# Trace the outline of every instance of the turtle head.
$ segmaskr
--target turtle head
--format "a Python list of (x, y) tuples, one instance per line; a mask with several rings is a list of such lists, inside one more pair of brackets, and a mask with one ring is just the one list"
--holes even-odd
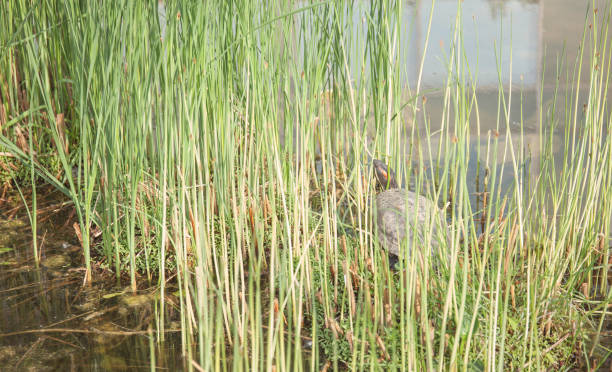
[(398, 186), (396, 182), (396, 178), (394, 172), (386, 164), (379, 160), (375, 159), (373, 161), (374, 172), (377, 182), (378, 187), (380, 187), (384, 190), (398, 188)]

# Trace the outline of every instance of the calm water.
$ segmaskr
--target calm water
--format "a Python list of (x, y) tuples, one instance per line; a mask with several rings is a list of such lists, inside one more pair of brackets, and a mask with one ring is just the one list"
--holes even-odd
[[(469, 73), (467, 84), (475, 81), (479, 128), (474, 113), (470, 118), (471, 150), (469, 176), (475, 178), (477, 161), (485, 162), (484, 155), (478, 160), (478, 148), (486, 154), (487, 132), (499, 132), (498, 166), (505, 165), (501, 181), (504, 188), (510, 187), (515, 179), (509, 153), (504, 157), (504, 143), (513, 144), (515, 152), (519, 153), (521, 129), (523, 134), (526, 167), (533, 181), (537, 176), (541, 154), (540, 143), (540, 119), (547, 128), (553, 115), (558, 125), (564, 121), (564, 100), (575, 92), (570, 72), (570, 87), (566, 90), (566, 68), (573, 69), (582, 37), (587, 11), (592, 2), (587, 0), (466, 0), (462, 3), (460, 48), (464, 51)], [(427, 119), (433, 133), (442, 127), (443, 88), (447, 85), (449, 57), (453, 41), (458, 11), (457, 0), (436, 0), (428, 43), (426, 39), (431, 3), (419, 0), (406, 2), (401, 11), (401, 33), (397, 41), (402, 84), (414, 90), (418, 81), (421, 61), (424, 57), (420, 92), (427, 96)], [(352, 39), (365, 38), (366, 28), (363, 18), (369, 11), (369, 2), (357, 1), (352, 14)], [(352, 48), (351, 68), (355, 81), (359, 83), (362, 66), (368, 71), (368, 58), (362, 58), (363, 50)], [(564, 154), (564, 133), (561, 125), (553, 134), (555, 162), (560, 162)], [(508, 127), (503, 112), (498, 113), (498, 93), (500, 81), (507, 101), (511, 99)], [(583, 73), (578, 102), (581, 108), (587, 98), (588, 74)], [(562, 68), (557, 93), (556, 110), (552, 110), (558, 67)], [(433, 161), (440, 157), (435, 151), (441, 136), (432, 135)], [(595, 1), (595, 7), (603, 11), (608, 1)], [(426, 119), (421, 115), (417, 120), (417, 125), (422, 128)], [(411, 144), (411, 138), (405, 138), (404, 142), (407, 150)], [(424, 154), (428, 153), (424, 141), (420, 144)], [(408, 107), (404, 118), (412, 117)], [(354, 61), (365, 61), (366, 67)], [(411, 96), (407, 93), (403, 100), (408, 100)]]
[[(181, 356), (180, 332), (167, 333), (166, 342), (157, 346), (149, 343), (148, 328), (154, 318), (154, 296), (148, 291), (143, 291), (134, 296), (123, 288), (114, 286), (114, 280), (98, 272), (92, 287), (83, 287), (82, 253), (71, 226), (65, 225), (69, 209), (54, 201), (58, 196), (46, 190), (47, 198), (39, 200), (41, 208), (51, 207), (55, 210), (51, 219), (39, 225), (39, 237), (44, 237), (41, 253), (41, 266), (36, 270), (31, 250), (31, 229), (26, 217), (21, 213), (15, 215), (15, 207), (21, 207), (18, 196), (10, 204), (3, 200), (0, 204), (0, 249), (12, 249), (0, 255), (0, 371), (151, 371), (151, 349), (155, 354), (155, 364), (159, 370), (179, 371), (184, 369), (184, 360)], [(176, 312), (170, 311), (167, 315), (169, 319), (177, 318)], [(172, 329), (181, 328), (176, 324), (170, 323)], [(48, 215), (40, 214), (41, 220)]]
[[(506, 94), (511, 90), (510, 130), (518, 135), (522, 118), (527, 148), (534, 164), (539, 163), (539, 133), (540, 107), (544, 107), (543, 120), (547, 122), (547, 111), (552, 105), (558, 65), (573, 67), (581, 40), (588, 6), (592, 1), (578, 0), (512, 0), (508, 1), (466, 0), (463, 4), (463, 45), (473, 77), (477, 84), (477, 96), (480, 120), (480, 133), (485, 134), (490, 130), (500, 130), (501, 140), (505, 140), (506, 128), (504, 119), (498, 128), (498, 82), (500, 77)], [(456, 1), (441, 0), (436, 4), (429, 47), (425, 56), (425, 66), (422, 79), (424, 88), (439, 88), (444, 85), (446, 77), (445, 59), (452, 39), (452, 30), (457, 12)], [(424, 35), (430, 7), (425, 1), (414, 6), (419, 30), (414, 35)], [(440, 93), (428, 96), (432, 126), (441, 122), (440, 112), (435, 109), (442, 106)], [(562, 119), (563, 98), (572, 90), (566, 90), (565, 70), (562, 70), (557, 101), (557, 116)], [(585, 102), (587, 92), (581, 88), (579, 102)], [(555, 135), (557, 144), (562, 144), (562, 129)], [(562, 155), (563, 148), (557, 146), (555, 150), (556, 160)], [(595, 7), (603, 9), (607, 1), (597, 1)], [(475, 135), (478, 129), (472, 124), (471, 131)], [(513, 143), (518, 144), (518, 136), (514, 134)], [(417, 38), (417, 45), (423, 45), (422, 38)], [(497, 60), (501, 60), (500, 75)], [(587, 83), (583, 76), (582, 88)]]
[[(478, 148), (487, 145), (487, 133), (499, 132), (498, 166), (506, 163), (502, 184), (509, 187), (515, 178), (503, 145), (507, 141), (518, 153), (523, 130), (524, 153), (532, 179), (537, 176), (541, 154), (539, 129), (541, 121), (546, 129), (553, 118), (557, 124), (563, 123), (564, 100), (575, 92), (575, 84), (566, 89), (566, 73), (569, 66), (571, 84), (571, 72), (575, 63), (588, 9), (593, 3), (589, 0), (467, 0), (462, 3), (460, 48), (464, 53), (467, 64), (460, 68), (469, 71), (466, 84), (475, 83), (479, 125), (473, 112), (470, 118), (471, 150), (473, 154), (469, 170), (475, 178), (477, 159)], [(427, 97), (427, 119), (434, 134), (442, 125), (443, 91), (447, 84), (450, 54), (457, 20), (458, 4), (457, 0), (439, 0), (435, 3), (429, 39), (426, 39), (431, 6), (431, 2), (415, 0), (402, 3), (400, 19), (400, 32), (396, 42), (401, 84), (406, 87), (402, 103), (409, 100), (417, 85), (422, 59), (424, 68), (420, 77), (420, 92)], [(371, 3), (367, 1), (354, 1), (354, 7), (346, 12), (346, 52), (352, 79), (356, 86), (370, 82), (370, 61), (365, 45)], [(555, 161), (563, 160), (563, 129), (559, 124), (553, 136), (555, 145), (553, 149)], [(498, 113), (498, 90), (501, 82), (507, 102), (511, 99), (508, 127), (503, 112)], [(587, 99), (587, 77), (584, 71), (579, 91), (579, 108)], [(435, 152), (441, 137), (434, 135), (430, 138), (434, 152), (431, 159), (424, 159), (426, 163), (441, 157)], [(559, 65), (561, 66), (555, 110), (552, 110)], [(403, 120), (408, 124), (412, 109), (409, 104), (404, 110)], [(608, 1), (596, 0), (595, 7), (603, 11)], [(404, 139), (406, 153), (413, 142), (408, 137)], [(417, 125), (424, 128), (425, 118), (421, 115), (417, 120)], [(296, 55), (302, 55), (304, 45), (298, 45)], [(379, 149), (378, 157), (384, 156), (385, 149)], [(373, 117), (359, 118), (371, 123)], [(393, 164), (400, 164), (392, 157), (399, 154), (391, 154)], [(422, 142), (423, 154), (428, 153)], [(300, 28), (299, 16), (296, 29)], [(508, 137), (508, 128), (513, 135)]]
[[(501, 183), (504, 193), (512, 187), (516, 179), (508, 145), (512, 145), (515, 154), (523, 153), (525, 163), (519, 165), (521, 171), (533, 181), (537, 178), (542, 155), (540, 145), (540, 127), (549, 128), (552, 120), (558, 125), (553, 133), (553, 158), (558, 165), (562, 162), (564, 153), (564, 100), (576, 93), (571, 73), (576, 60), (591, 0), (466, 0), (462, 3), (460, 50), (464, 51), (466, 64), (461, 67), (465, 72), (469, 67), (466, 85), (475, 84), (478, 107), (478, 124), (474, 109), (470, 118), (470, 163), (468, 167), (468, 179), (476, 179), (477, 165), (486, 162), (488, 133), (499, 133), (499, 143), (496, 164), (491, 164), (493, 154), (489, 154), (489, 166), (502, 166)], [(422, 109), (416, 125), (422, 129), (427, 119), (432, 133), (439, 130), (443, 125), (444, 90), (447, 84), (450, 55), (457, 21), (458, 5), (456, 0), (436, 0), (428, 41), (426, 38), (431, 7), (431, 1), (405, 1), (401, 6), (400, 31), (396, 42), (401, 84), (406, 88), (400, 101), (405, 103), (411, 98), (417, 84), (422, 59), (424, 68), (420, 77), (421, 93), (427, 97), (427, 118)], [(365, 44), (371, 2), (355, 0), (353, 8), (346, 12), (350, 21), (345, 28), (351, 34), (346, 37), (348, 63), (355, 86), (369, 83), (370, 63)], [(433, 135), (429, 138), (432, 146), (432, 157), (423, 159), (427, 165), (445, 155), (436, 153), (441, 136)], [(507, 104), (510, 99), (508, 126), (502, 109), (499, 113), (498, 92), (501, 83)], [(582, 107), (587, 98), (588, 75), (583, 71), (579, 92), (578, 107)], [(407, 136), (402, 141), (406, 153), (415, 148), (412, 139)], [(403, 123), (409, 126), (412, 110), (409, 104), (404, 110)], [(423, 135), (419, 138), (422, 154), (429, 154)], [(393, 165), (403, 165), (396, 157), (402, 154), (392, 154), (390, 160)], [(469, 186), (474, 204), (477, 189), (475, 183)], [(594, 5), (603, 11), (608, 2), (599, 0)], [(560, 73), (555, 106), (554, 97), (559, 69)], [(376, 157), (384, 157), (385, 149), (379, 148)], [(373, 117), (359, 118), (371, 124)], [(569, 67), (569, 86), (565, 75)], [(303, 46), (299, 46), (297, 55), (301, 55)], [(578, 112), (578, 122), (585, 118)], [(573, 108), (575, 98), (569, 98)], [(451, 129), (454, 124), (451, 116)]]

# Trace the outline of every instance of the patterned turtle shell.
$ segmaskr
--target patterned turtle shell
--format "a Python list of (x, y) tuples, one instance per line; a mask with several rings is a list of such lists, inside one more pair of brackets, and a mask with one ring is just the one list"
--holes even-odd
[[(394, 172), (386, 164), (379, 160), (373, 160), (374, 172), (378, 185), (383, 191), (378, 194), (375, 199), (376, 221), (379, 242), (391, 255), (400, 256), (400, 247), (407, 247), (410, 253), (414, 241), (418, 248), (423, 249), (428, 242), (432, 253), (440, 248), (440, 243), (448, 238), (448, 227), (444, 219), (444, 212), (431, 200), (408, 190), (398, 188)], [(427, 237), (430, 230), (431, 225), (431, 237)]]

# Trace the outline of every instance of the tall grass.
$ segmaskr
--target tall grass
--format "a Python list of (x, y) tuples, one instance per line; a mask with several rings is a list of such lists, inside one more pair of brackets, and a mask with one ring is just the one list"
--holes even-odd
[[(1, 3), (0, 70), (2, 146), (43, 180), (55, 185), (74, 202), (86, 266), (85, 283), (92, 280), (92, 261), (117, 274), (128, 273), (131, 290), (154, 286), (159, 290), (154, 339), (163, 342), (169, 305), (179, 309), (183, 351), (190, 370), (317, 370), (322, 369), (489, 370), (561, 368), (575, 362), (575, 350), (590, 359), (598, 343), (584, 341), (603, 329), (610, 299), (607, 279), (612, 209), (612, 162), (607, 90), (611, 63), (607, 34), (611, 9), (589, 10), (579, 56), (569, 71), (576, 86), (561, 102), (563, 115), (540, 108), (541, 157), (538, 169), (530, 170), (522, 134), (511, 130), (510, 108), (522, 102), (500, 79), (506, 72), (500, 63), (497, 130), (477, 135), (479, 159), (471, 159), (472, 127), (480, 128), (474, 66), (468, 65), (462, 47), (460, 4), (448, 61), (448, 80), (441, 92), (444, 107), (429, 107), (417, 81), (407, 82), (400, 57), (409, 26), (402, 22), (403, 2), (352, 3), (328, 1), (298, 4), (273, 1), (193, 2), (88, 2), (46, 1), (31, 3), (23, 0)], [(401, 257), (398, 271), (389, 269), (388, 260), (377, 241), (371, 217), (374, 192), (369, 162), (373, 156), (387, 160), (405, 182), (446, 208), (451, 234), (448, 245), (435, 255), (424, 249)], [(467, 170), (476, 161), (483, 179), (483, 204), (471, 203), (474, 182)], [(45, 141), (52, 144), (60, 176), (41, 162), (35, 149)], [(442, 110), (442, 123), (429, 123), (428, 110)], [(102, 228), (101, 242), (93, 244), (91, 232), (94, 226)], [(553, 150), (561, 145), (566, 152), (562, 160), (555, 159)], [(30, 146), (19, 145), (26, 126)], [(564, 132), (564, 143), (554, 143), (558, 131)], [(512, 175), (512, 185), (501, 183), (507, 173)], [(580, 91), (580, 82), (588, 84), (588, 92)]]

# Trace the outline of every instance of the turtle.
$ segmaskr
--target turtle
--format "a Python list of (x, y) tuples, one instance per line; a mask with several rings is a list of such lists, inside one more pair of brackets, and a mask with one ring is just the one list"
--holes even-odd
[[(374, 174), (377, 182), (377, 190), (381, 191), (375, 196), (375, 223), (378, 233), (379, 243), (388, 251), (390, 260), (396, 262), (401, 252), (402, 247), (406, 247), (411, 254), (413, 242), (423, 251), (428, 240), (429, 226), (432, 226), (432, 233), (429, 250), (432, 253), (446, 247), (441, 246), (450, 235), (444, 216), (444, 212), (431, 200), (406, 189), (399, 188), (393, 170), (380, 160), (373, 159)], [(416, 240), (412, 239), (416, 233)]]

